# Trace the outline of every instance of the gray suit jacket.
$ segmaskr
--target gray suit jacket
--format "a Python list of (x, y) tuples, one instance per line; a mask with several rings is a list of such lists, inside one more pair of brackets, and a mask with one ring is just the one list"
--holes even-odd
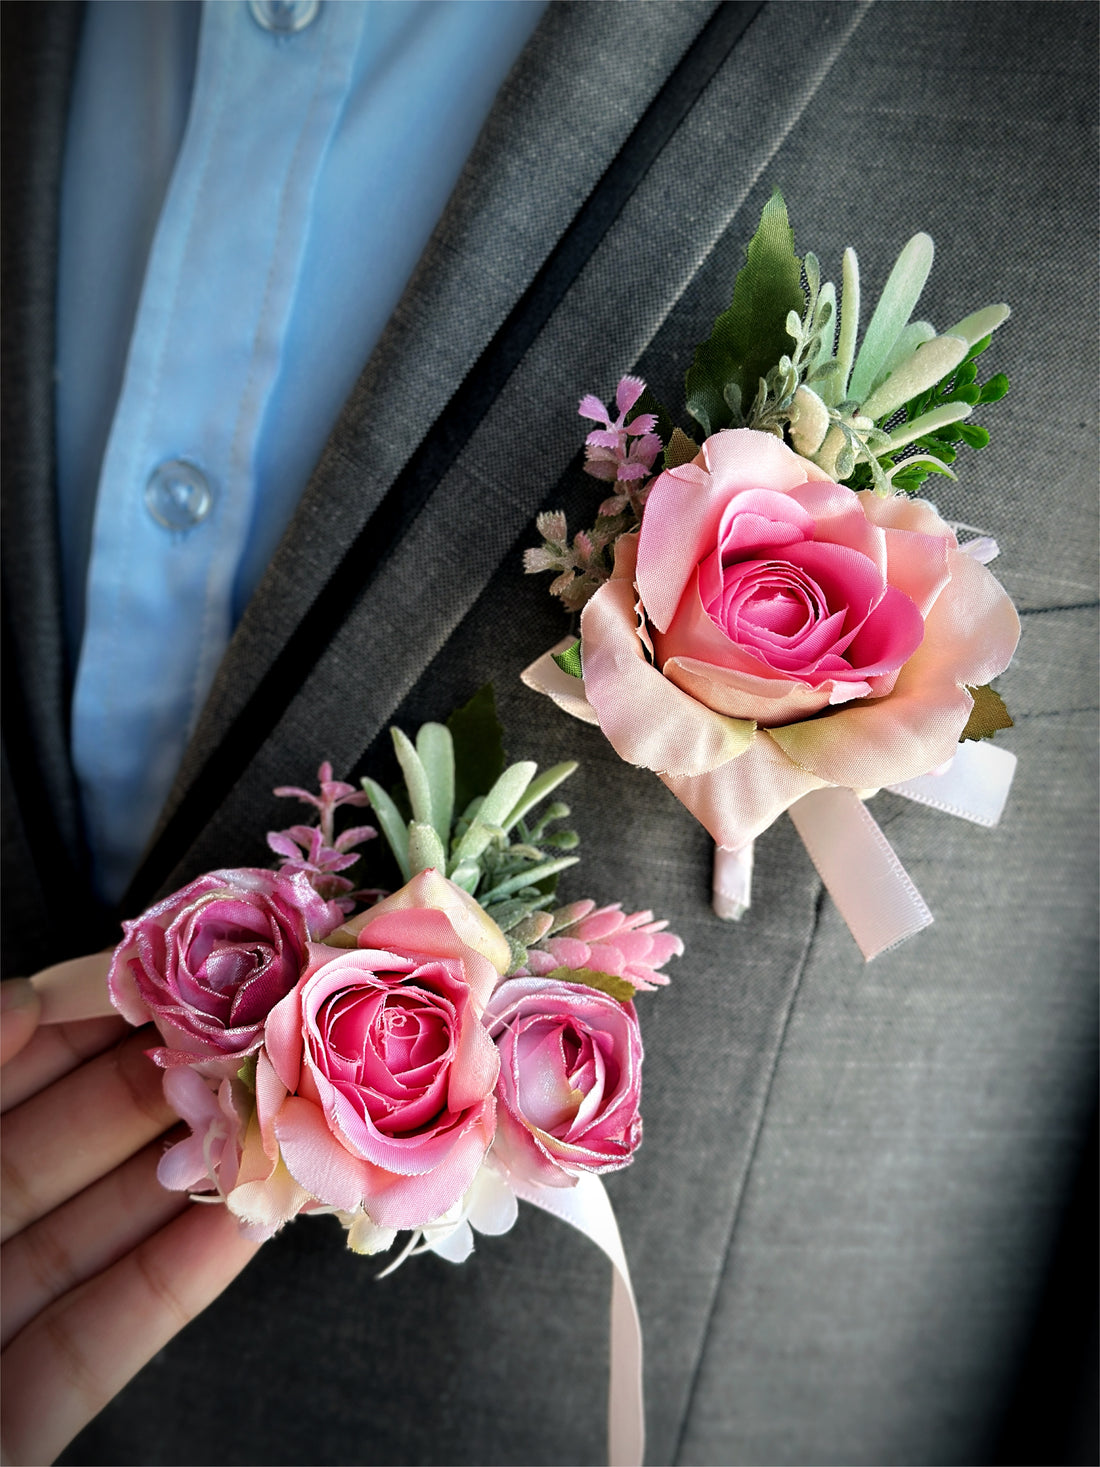
[[(346, 407), (281, 547), (230, 646), (129, 906), (212, 866), (262, 861), (262, 831), (283, 819), (272, 785), (307, 781), (323, 755), (346, 774), (389, 769), (387, 727), (441, 716), (492, 678), (514, 757), (583, 760), (569, 795), (584, 842), (584, 878), (566, 891), (656, 907), (688, 942), (669, 989), (644, 1002), (646, 1141), (633, 1168), (610, 1179), (646, 1330), (649, 1458), (654, 1463), (898, 1463), (1068, 1460), (1053, 1419), (1031, 1440), (1029, 1352), (1091, 1115), (1095, 1072), (1093, 853), (1095, 421), (1091, 360), (1094, 7), (1074, 4), (820, 3), (553, 5), (508, 80), (415, 276)], [(875, 292), (906, 237), (927, 228), (940, 252), (921, 310), (941, 326), (991, 299), (1014, 304), (996, 356), (1014, 382), (987, 450), (937, 495), (943, 511), (998, 535), (998, 571), (1023, 613), (1023, 641), (1001, 685), (1017, 723), (1004, 740), (1021, 762), (1003, 825), (987, 832), (886, 794), (874, 811), (937, 916), (934, 928), (866, 968), (787, 820), (759, 840), (754, 907), (738, 927), (720, 925), (708, 909), (711, 842), (654, 777), (620, 763), (597, 730), (572, 722), (518, 683), (518, 671), (565, 630), (543, 583), (523, 578), (519, 557), (540, 507), (584, 513), (600, 490), (577, 472), (576, 398), (636, 369), (673, 402), (691, 349), (722, 306), (763, 202), (778, 184), (789, 201), (799, 249), (814, 248), (833, 275), (851, 242)], [(526, 1208), (510, 1236), (484, 1242), (464, 1267), (420, 1258), (381, 1284), (324, 1220), (288, 1227), (211, 1310), (161, 1353), (67, 1453), (70, 1462), (599, 1462), (603, 1454), (609, 1276), (603, 1257), (564, 1226)], [(66, 6), (7, 6), (11, 159), (5, 169), (8, 676), (12, 953), (24, 970), (87, 944), (98, 918), (58, 923), (58, 871), (79, 884), (80, 840), (68, 764), (52, 518), (51, 325), (58, 164), (76, 18)], [(1056, 1338), (1078, 1355), (1072, 1319)]]

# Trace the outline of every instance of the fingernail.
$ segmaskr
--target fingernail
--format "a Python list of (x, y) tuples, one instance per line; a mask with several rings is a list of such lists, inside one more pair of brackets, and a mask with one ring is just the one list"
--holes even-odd
[(0, 985), (0, 1014), (5, 1014), (37, 1005), (39, 1001), (38, 996), (29, 980), (24, 978), (4, 980)]

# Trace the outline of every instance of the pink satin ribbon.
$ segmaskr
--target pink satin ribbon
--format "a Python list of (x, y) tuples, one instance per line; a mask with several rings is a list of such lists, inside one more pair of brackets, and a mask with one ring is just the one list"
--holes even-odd
[[(811, 792), (791, 806), (788, 812), (817, 870), (867, 961), (894, 947), (934, 921), (927, 905), (862, 800), (851, 789), (831, 787)], [(997, 824), (1003, 811), (1016, 767), (1016, 755), (986, 742), (967, 741), (943, 769), (889, 787), (892, 792), (988, 828)], [(752, 843), (737, 850), (715, 849), (713, 904), (717, 916), (736, 921), (751, 904)]]
[(599, 1247), (614, 1265), (610, 1323), (610, 1358), (608, 1412), (608, 1467), (642, 1467), (645, 1443), (642, 1332), (623, 1246), (611, 1203), (599, 1177), (584, 1173), (573, 1188), (541, 1187), (509, 1178), (509, 1184), (520, 1198), (572, 1225)]

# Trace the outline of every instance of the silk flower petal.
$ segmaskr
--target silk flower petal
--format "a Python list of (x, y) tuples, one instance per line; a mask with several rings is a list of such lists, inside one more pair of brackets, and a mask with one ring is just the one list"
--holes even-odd
[(729, 718), (702, 706), (647, 662), (636, 630), (635, 593), (632, 584), (623, 578), (605, 582), (585, 608), (581, 621), (586, 697), (597, 713), (601, 728), (618, 753), (630, 763), (673, 777), (698, 776), (736, 759), (748, 749), (754, 726), (750, 721)]

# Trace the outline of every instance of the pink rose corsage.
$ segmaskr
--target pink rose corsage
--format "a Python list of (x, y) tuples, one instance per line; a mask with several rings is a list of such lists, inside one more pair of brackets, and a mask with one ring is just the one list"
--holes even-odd
[[(623, 1247), (601, 1176), (629, 1165), (641, 1140), (642, 1039), (633, 997), (669, 982), (661, 968), (684, 947), (653, 914), (587, 900), (558, 903), (557, 876), (577, 863), (577, 833), (559, 828), (569, 807), (545, 800), (577, 767), (565, 762), (540, 774), (530, 761), (504, 767), (491, 690), (484, 689), (446, 725), (426, 724), (413, 741), (392, 731), (404, 779), (404, 809), (369, 778), (358, 791), (321, 765), (319, 795), (293, 786), (275, 791), (315, 806), (318, 822), (268, 834), (268, 846), (283, 860), (277, 871), (241, 867), (208, 873), (127, 923), (107, 975), (110, 1000), (134, 1025), (152, 1021), (164, 1042), (148, 1053), (164, 1070), (165, 1096), (191, 1130), (162, 1156), (157, 1175), (164, 1186), (225, 1204), (251, 1238), (266, 1239), (300, 1213), (334, 1215), (356, 1253), (378, 1254), (409, 1234), (394, 1264), (425, 1250), (458, 1264), (471, 1254), (475, 1233), (500, 1234), (512, 1227), (521, 1198), (571, 1223), (601, 1247), (615, 1265), (608, 1446), (612, 1462), (642, 1461), (641, 1335)], [(376, 830), (363, 826), (334, 830), (339, 807), (372, 804), (402, 882), (396, 891), (356, 890), (346, 872)]]
[(989, 433), (968, 420), (974, 408), (1005, 395), (1003, 374), (979, 384), (977, 360), (1009, 312), (1005, 305), (976, 311), (943, 334), (910, 317), (932, 263), (932, 241), (919, 234), (902, 251), (857, 351), (859, 279), (855, 252), (845, 251), (842, 290), (825, 282), (813, 254), (797, 259), (782, 198), (768, 203), (732, 297), (687, 374), (687, 410), (703, 430), (700, 444), (672, 425), (638, 378), (623, 378), (616, 393), (616, 419), (590, 394), (579, 412), (602, 425), (587, 436), (585, 471), (615, 486), (591, 529), (568, 541), (564, 515), (540, 515), (543, 545), (526, 553), (528, 571), (555, 570), (552, 590), (579, 619), (579, 632), (525, 670), (524, 681), (575, 715), (597, 724), (624, 760), (656, 773), (716, 842), (714, 905), (720, 916), (737, 919), (750, 903), (753, 841), (787, 810), (868, 960), (931, 922), (931, 915), (863, 803), (883, 787), (986, 825), (996, 824), (1008, 795), (1016, 758), (983, 741), (1012, 722), (990, 682), (1006, 669), (1020, 636), (1017, 612), (985, 564), (998, 553), (992, 538), (946, 520), (916, 492), (932, 473), (950, 475), (960, 447), (983, 448)]

